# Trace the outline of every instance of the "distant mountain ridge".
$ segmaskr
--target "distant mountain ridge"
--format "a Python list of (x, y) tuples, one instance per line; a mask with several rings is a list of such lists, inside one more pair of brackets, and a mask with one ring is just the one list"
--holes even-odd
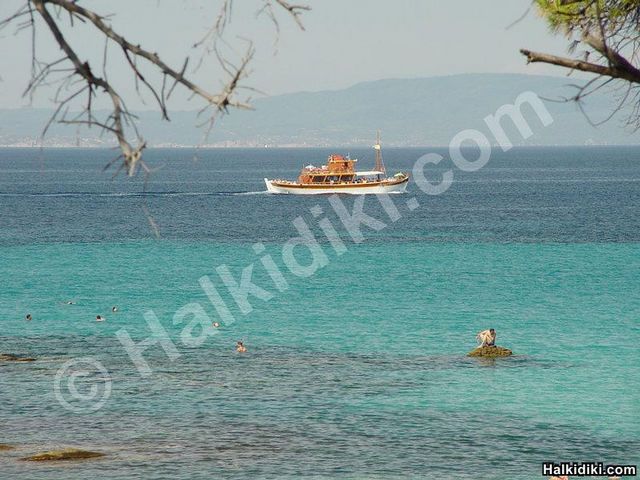
[[(382, 133), (383, 144), (387, 146), (446, 146), (457, 132), (470, 128), (489, 133), (483, 119), (505, 104), (513, 103), (519, 94), (531, 90), (544, 99), (567, 98), (576, 92), (568, 84), (581, 82), (561, 77), (550, 77), (515, 74), (461, 74), (457, 75), (411, 79), (393, 79), (364, 82), (342, 90), (293, 93), (258, 99), (253, 102), (254, 111), (235, 111), (218, 119), (208, 139), (204, 140), (195, 111), (175, 111), (170, 114), (171, 122), (162, 122), (158, 112), (138, 112), (140, 130), (151, 146), (185, 146), (206, 144), (212, 146), (361, 146), (370, 145), (378, 128)], [(620, 114), (597, 128), (593, 127), (575, 104), (546, 101), (545, 105), (554, 120), (550, 126), (543, 127), (534, 114), (528, 112), (526, 117), (535, 134), (525, 140), (512, 128), (506, 128), (514, 145), (638, 144), (640, 136), (621, 126), (624, 116)], [(52, 110), (23, 108), (12, 110), (0, 110), (0, 145), (39, 145), (39, 135)], [(109, 135), (100, 136), (99, 129), (86, 130), (60, 125), (53, 125), (45, 140), (45, 145), (111, 146), (115, 143)], [(613, 93), (602, 90), (587, 98), (584, 106), (592, 119), (601, 120), (609, 116), (615, 106)]]

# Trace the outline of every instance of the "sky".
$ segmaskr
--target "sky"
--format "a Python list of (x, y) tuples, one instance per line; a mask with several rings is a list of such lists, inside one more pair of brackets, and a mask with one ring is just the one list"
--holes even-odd
[[(564, 75), (562, 69), (544, 65), (527, 65), (518, 49), (525, 47), (534, 50), (563, 54), (566, 50), (567, 41), (549, 33), (544, 21), (531, 9), (522, 20), (507, 28), (527, 11), (532, 3), (528, 0), (460, 0), (453, 2), (426, 0), (296, 0), (298, 4), (306, 3), (313, 8), (300, 16), (306, 30), (301, 30), (285, 11), (276, 10), (279, 28), (265, 14), (255, 15), (265, 0), (234, 0), (230, 25), (225, 29), (223, 49), (225, 57), (237, 63), (252, 40), (256, 53), (250, 65), (251, 74), (242, 84), (255, 90), (245, 90), (242, 96), (254, 98), (292, 92), (342, 89), (364, 81), (392, 78), (414, 78), (456, 74), (491, 72)], [(107, 2), (78, 2), (103, 14), (114, 14), (111, 20), (113, 28), (150, 51), (155, 51), (178, 71), (186, 55), (192, 55), (190, 71), (201, 55), (191, 47), (202, 38), (215, 20), (221, 1), (207, 0), (111, 0)], [(0, 62), (0, 108), (39, 107), (51, 106), (55, 90), (44, 88), (31, 99), (22, 95), (29, 80), (31, 64), (31, 37), (28, 31), (15, 33), (15, 26), (0, 31), (2, 54)], [(133, 109), (153, 109), (148, 93), (138, 99), (131, 76), (115, 47), (107, 52), (110, 63), (109, 79), (117, 84)], [(101, 65), (104, 42), (87, 27), (77, 24), (71, 30), (65, 22), (67, 38), (95, 69)], [(208, 56), (193, 76), (200, 85), (213, 92), (223, 84), (224, 76), (214, 56)], [(61, 54), (47, 29), (40, 23), (36, 36), (37, 49), (42, 59), (56, 59)], [(185, 93), (177, 93), (169, 107), (181, 110), (197, 108)], [(18, 8), (22, 0), (2, 0), (0, 10), (3, 18)]]

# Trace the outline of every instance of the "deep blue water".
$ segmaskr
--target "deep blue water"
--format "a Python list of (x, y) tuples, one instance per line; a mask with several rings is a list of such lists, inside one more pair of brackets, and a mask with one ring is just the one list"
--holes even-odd
[[(489, 165), (475, 172), (455, 172), (454, 184), (443, 194), (429, 197), (410, 182), (407, 194), (391, 196), (399, 217), (393, 222), (375, 197), (364, 198), (364, 211), (384, 224), (377, 232), (363, 225), (363, 242), (354, 243), (326, 197), (264, 195), (263, 177), (294, 178), (303, 165), (322, 162), (333, 149), (246, 149), (192, 150), (151, 150), (145, 155), (150, 167), (162, 167), (146, 179), (111, 178), (101, 169), (115, 153), (105, 150), (1, 149), (0, 154), (0, 351), (36, 356), (34, 363), (0, 363), (0, 442), (17, 448), (0, 452), (0, 476), (35, 479), (134, 478), (388, 478), (517, 479), (540, 478), (541, 461), (597, 461), (638, 464), (640, 457), (639, 339), (640, 335), (640, 148), (517, 148), (505, 153), (494, 150)], [(101, 409), (83, 414), (64, 407), (54, 393), (56, 374), (68, 360), (88, 357), (101, 362), (111, 379), (111, 392)], [(315, 236), (326, 263), (305, 277), (288, 270), (283, 245), (299, 235), (292, 222), (300, 216)], [(158, 343), (142, 353), (152, 373), (144, 378), (115, 334), (123, 328), (135, 343), (152, 335), (144, 316), (153, 310), (179, 356), (171, 359)], [(24, 463), (17, 458), (36, 452), (71, 446), (106, 452), (109, 457), (66, 465)], [(224, 264), (236, 281), (250, 264), (252, 281), (271, 296), (269, 300), (249, 295), (250, 311), (241, 311), (218, 272)], [(490, 327), (498, 329), (498, 344), (514, 349), (515, 357), (490, 361), (466, 358), (478, 331)], [(198, 346), (185, 341), (185, 326), (194, 316), (177, 317), (175, 313), (201, 306), (207, 329), (214, 320), (222, 324)], [(389, 149), (384, 151), (388, 171), (409, 170), (420, 155), (437, 149)], [(228, 306), (234, 321), (221, 319), (199, 282), (206, 275)], [(317, 223), (326, 216), (347, 250), (338, 256)], [(281, 293), (260, 260), (271, 254), (288, 287)], [(79, 393), (89, 393), (90, 382), (102, 380), (98, 371), (84, 368), (89, 375), (78, 380)], [(301, 267), (314, 266), (307, 246), (299, 245), (292, 251)], [(450, 165), (446, 160), (425, 172), (436, 181)], [(372, 166), (372, 151), (355, 151), (365, 168)], [(93, 405), (63, 392), (63, 397), (78, 409)], [(239, 356), (233, 348), (242, 338), (250, 351)], [(265, 245), (265, 253), (251, 249), (256, 241)], [(350, 210), (356, 197), (340, 198)], [(420, 206), (411, 212), (406, 203), (413, 198)], [(316, 205), (324, 212), (316, 218), (309, 210)], [(92, 321), (98, 313), (108, 318), (104, 323)]]
[[(295, 178), (303, 165), (323, 162), (331, 149), (246, 149), (201, 151), (195, 159), (192, 150), (150, 150), (146, 161), (153, 167), (161, 167), (146, 183), (147, 194), (143, 197), (143, 178), (132, 181), (121, 176), (109, 181), (110, 175), (100, 170), (115, 154), (108, 150), (47, 150), (43, 158), (33, 149), (3, 149), (0, 173), (1, 216), (0, 242), (7, 245), (64, 242), (85, 242), (150, 239), (154, 237), (141, 205), (143, 199), (158, 225), (163, 238), (182, 241), (223, 242), (283, 241), (291, 236), (291, 221), (317, 203), (317, 198), (262, 195), (265, 177)], [(421, 208), (411, 212), (411, 218), (391, 225), (380, 234), (389, 240), (408, 241), (516, 242), (555, 243), (638, 241), (640, 229), (638, 149), (632, 147), (586, 148), (517, 148), (505, 153), (495, 148), (488, 166), (476, 172), (455, 171), (454, 186), (443, 195), (426, 197), (413, 183), (408, 189), (410, 195), (420, 194)], [(419, 156), (432, 151), (446, 155), (443, 149), (390, 149), (384, 152), (389, 171), (409, 170)], [(372, 151), (356, 150), (349, 153), (360, 158), (363, 168), (372, 168)], [(435, 182), (451, 164), (444, 161), (437, 168), (429, 165), (428, 176)], [(372, 213), (381, 210), (373, 202), (369, 202)]]

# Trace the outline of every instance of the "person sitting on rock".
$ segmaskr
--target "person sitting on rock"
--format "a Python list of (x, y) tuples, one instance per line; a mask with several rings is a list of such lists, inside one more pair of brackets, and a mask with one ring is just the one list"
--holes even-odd
[(496, 336), (495, 329), (491, 328), (492, 329), (485, 330), (481, 332), (476, 335), (476, 340), (481, 340), (480, 348), (488, 346), (495, 346)]

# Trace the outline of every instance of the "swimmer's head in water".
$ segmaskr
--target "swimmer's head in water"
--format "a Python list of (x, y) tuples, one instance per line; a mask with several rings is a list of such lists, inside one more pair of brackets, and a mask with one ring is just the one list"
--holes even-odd
[(112, 310), (113, 312), (117, 312), (118, 308), (117, 307), (113, 307)]
[(96, 318), (98, 319), (101, 319), (101, 316), (99, 315), (98, 314)]
[(27, 320), (31, 320), (32, 317), (31, 314), (27, 314), (26, 317)]
[(213, 326), (216, 328), (220, 327), (219, 326), (219, 323), (218, 322), (214, 322)]

